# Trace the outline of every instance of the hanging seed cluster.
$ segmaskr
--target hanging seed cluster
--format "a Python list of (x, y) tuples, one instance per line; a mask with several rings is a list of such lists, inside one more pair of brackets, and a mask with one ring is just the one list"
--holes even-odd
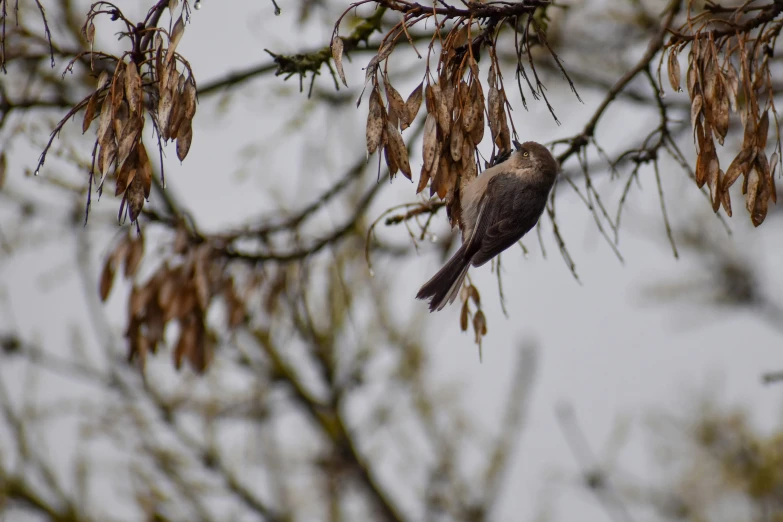
[[(117, 7), (107, 2), (99, 2), (92, 6), (82, 31), (92, 49), (95, 36), (94, 18), (105, 15), (125, 23), (127, 30), (120, 36), (131, 43), (131, 49), (120, 56), (90, 51), (79, 54), (68, 64), (68, 70), (83, 58), (88, 57), (93, 71), (100, 70), (95, 90), (79, 104), (58, 124), (39, 162), (39, 169), (43, 164), (46, 153), (54, 137), (69, 118), (84, 108), (82, 127), (84, 134), (97, 122), (90, 174), (90, 182), (101, 195), (107, 178), (115, 183), (115, 196), (122, 196), (118, 217), (122, 223), (126, 213), (131, 222), (137, 222), (145, 201), (149, 198), (152, 180), (152, 166), (148, 151), (142, 141), (145, 125), (149, 119), (158, 138), (161, 175), (163, 180), (163, 146), (170, 141), (175, 141), (178, 159), (184, 160), (188, 153), (192, 139), (192, 123), (196, 112), (197, 98), (196, 83), (188, 63), (176, 50), (184, 32), (189, 3), (183, 3), (182, 11), (170, 31), (163, 28), (135, 25), (125, 17)], [(160, 4), (168, 7), (174, 21), (174, 11), (180, 3), (176, 0)], [(89, 213), (90, 198), (88, 194), (87, 209)]]
[[(755, 227), (765, 220), (770, 202), (776, 203), (776, 191), (774, 175), (777, 168), (780, 149), (780, 135), (767, 54), (759, 52), (760, 46), (747, 43), (743, 37), (729, 38), (719, 42), (707, 37), (693, 39), (688, 57), (687, 88), (691, 103), (691, 120), (697, 152), (695, 177), (698, 187), (707, 186), (715, 213), (722, 207), (728, 216), (732, 216), (731, 187), (741, 176), (745, 207)], [(731, 112), (739, 114), (744, 130), (742, 147), (725, 172), (721, 169), (715, 143), (722, 145), (728, 132)], [(674, 44), (669, 49), (667, 67), (670, 84), (675, 91), (680, 90), (680, 70), (678, 54), (686, 44)], [(769, 158), (766, 153), (771, 113), (773, 114), (778, 138), (775, 152)], [(733, 50), (729, 53), (720, 51), (727, 48)], [(734, 64), (739, 64), (739, 72)]]
[(500, 150), (508, 150), (511, 146), (511, 133), (506, 112), (508, 104), (493, 49), (490, 53), (492, 61), (487, 82), (489, 89), (487, 97), (480, 81), (477, 54), (481, 48), (471, 42), (471, 30), (476, 32), (477, 28), (469, 23), (455, 25), (444, 38), (435, 75), (428, 68), (425, 78), (405, 100), (391, 84), (387, 72), (379, 72), (378, 64), (390, 55), (393, 45), (385, 44), (367, 67), (367, 81), (372, 82), (366, 130), (367, 154), (372, 154), (381, 149), (392, 178), (399, 171), (410, 180), (412, 176), (409, 156), (401, 132), (410, 126), (419, 111), (423, 99), (426, 112), (423, 131), (422, 150), (422, 166), (417, 187), (417, 194), (429, 187), (430, 196), (436, 195), (445, 202), (451, 225), (456, 227), (460, 222), (460, 190), (478, 174), (477, 148), (483, 139), (487, 122), (495, 145)]
[[(174, 249), (174, 262), (163, 264), (145, 284), (133, 284), (128, 303), (128, 324), (125, 334), (128, 341), (128, 359), (139, 363), (142, 369), (149, 353), (156, 353), (158, 346), (163, 343), (166, 326), (175, 322), (179, 324), (180, 332), (173, 354), (175, 366), (178, 370), (186, 359), (195, 371), (203, 372), (211, 361), (216, 337), (207, 327), (206, 315), (212, 303), (219, 300), (224, 303), (226, 310), (226, 327), (233, 329), (243, 322), (246, 316), (246, 295), (240, 295), (232, 277), (207, 244), (191, 248), (187, 241), (186, 231), (180, 231)], [(110, 294), (117, 274), (122, 270), (124, 279), (131, 282), (135, 279), (144, 254), (143, 236), (130, 234), (114, 248), (107, 258), (101, 275), (99, 291), (101, 299), (105, 301)], [(242, 287), (252, 288), (251, 284)]]

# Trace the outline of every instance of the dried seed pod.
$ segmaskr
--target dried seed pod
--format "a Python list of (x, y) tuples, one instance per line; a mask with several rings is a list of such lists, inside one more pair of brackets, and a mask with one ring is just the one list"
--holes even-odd
[(343, 67), (342, 60), (344, 49), (344, 43), (341, 37), (335, 34), (330, 46), (331, 47), (332, 57), (339, 77), (344, 85), (348, 87)]
[(675, 92), (681, 92), (680, 81), (681, 72), (678, 58), (678, 54), (675, 47), (669, 48), (668, 71), (669, 81), (672, 88)]
[(691, 119), (693, 132), (696, 132), (696, 127), (700, 116), (703, 103), (703, 99), (701, 95), (697, 94), (692, 100), (691, 111)]
[(137, 240), (130, 241), (129, 247), (125, 257), (124, 272), (124, 277), (127, 279), (135, 277), (142, 260), (144, 251), (144, 243), (143, 236), (139, 236)]
[(463, 169), (467, 167), (468, 164), (473, 163), (473, 153), (474, 147), (468, 139), (463, 139), (461, 156), (461, 160)]
[(503, 114), (501, 103), (500, 94), (498, 90), (493, 85), (490, 90), (487, 102), (488, 104), (487, 109), (490, 129), (493, 140), (496, 139), (500, 132), (500, 119)]
[(115, 197), (125, 192), (128, 188), (131, 182), (135, 179), (138, 168), (138, 164), (137, 160), (138, 156), (135, 147), (130, 155), (120, 164), (120, 168), (117, 170), (115, 188)]
[(141, 115), (129, 118), (128, 122), (125, 126), (122, 134), (118, 142), (118, 148), (117, 157), (118, 165), (122, 165), (124, 161), (128, 158), (131, 152), (135, 148), (135, 144), (139, 141), (143, 127), (144, 119)]
[(389, 170), (390, 179), (393, 179), (400, 167), (396, 164), (394, 156), (390, 151), (389, 144), (383, 147), (384, 157), (387, 166)]
[(409, 96), (405, 103), (404, 110), (404, 116), (401, 120), (401, 129), (403, 130), (409, 127), (414, 120), (420, 109), (422, 101), (422, 84), (420, 83)]
[(732, 64), (729, 64), (726, 75), (727, 93), (729, 97), (730, 107), (733, 112), (737, 112), (738, 104), (737, 100), (738, 94), (739, 82), (736, 70)]
[(100, 277), (99, 288), (99, 294), (101, 301), (105, 302), (111, 291), (115, 277), (116, 267), (116, 262), (113, 255), (109, 255), (106, 260)]
[(119, 109), (124, 99), (124, 80), (125, 72), (124, 74), (125, 62), (119, 61), (116, 67), (114, 75), (112, 79), (110, 94), (110, 98), (112, 107), (112, 114), (115, 115)]
[(398, 91), (390, 83), (386, 74), (384, 74), (383, 77), (384, 84), (389, 110), (390, 119), (395, 121), (395, 128), (396, 126), (396, 122), (402, 120), (405, 116), (405, 103)]
[(136, 148), (138, 160), (138, 165), (137, 176), (140, 176), (144, 197), (145, 199), (149, 199), (151, 189), (152, 177), (152, 166), (146, 149), (142, 141), (139, 142)]
[(434, 114), (430, 113), (426, 117), (423, 135), (423, 146), (422, 153), (424, 165), (424, 169), (428, 171), (432, 170), (435, 158), (437, 145), (437, 120)]
[(166, 59), (166, 63), (171, 63), (173, 59), (176, 49), (184, 33), (184, 21), (181, 14), (175, 23), (173, 28), (171, 34), (169, 45), (167, 50)]
[(474, 145), (478, 146), (483, 139), (484, 134), (485, 130), (485, 125), (483, 107), (483, 101), (478, 113), (478, 119), (471, 132), (470, 135), (471, 140)]
[(177, 156), (180, 161), (183, 161), (187, 155), (189, 151), (192, 139), (192, 126), (189, 120), (185, 119), (180, 126), (176, 142)]
[(140, 76), (135, 62), (131, 60), (126, 67), (125, 72), (125, 83), (124, 85), (125, 95), (129, 108), (130, 112), (134, 113), (143, 109), (142, 104), (142, 80)]
[(746, 198), (746, 208), (748, 212), (752, 213), (755, 207), (756, 200), (761, 182), (761, 178), (756, 168), (752, 168), (747, 177)]
[(477, 123), (479, 114), (483, 109), (483, 102), (479, 103), (478, 100), (478, 90), (475, 85), (479, 82), (474, 81), (467, 90), (464, 98), (462, 101), (462, 123), (463, 129), (466, 133), (470, 133)]
[(435, 92), (431, 84), (428, 83), (425, 88), (425, 96), (424, 94), (425, 102), (425, 108), (427, 113), (432, 114), (437, 114), (437, 104), (435, 98)]
[(467, 331), (468, 327), (469, 313), (469, 309), (467, 301), (462, 304), (460, 316), (460, 328), (462, 332)]
[(437, 113), (439, 125), (444, 136), (448, 135), (450, 133), (451, 121), (451, 112), (449, 109), (447, 100), (446, 95), (442, 94), (438, 99), (438, 109)]
[(197, 92), (195, 83), (191, 77), (184, 84), (182, 92), (182, 100), (184, 107), (184, 115), (188, 120), (192, 120), (196, 112), (197, 96)]
[(398, 129), (389, 122), (386, 128), (386, 133), (388, 137), (388, 143), (387, 148), (393, 157), (394, 162), (402, 173), (410, 180), (412, 176), (407, 149)]
[(719, 168), (716, 170), (710, 170), (708, 174), (709, 176), (707, 183), (708, 188), (710, 192), (710, 196), (712, 204), (713, 211), (717, 212), (720, 207), (720, 202), (721, 198), (720, 191), (721, 183), (723, 176), (723, 172)]
[(449, 182), (451, 178), (451, 171), (453, 166), (449, 160), (449, 154), (441, 154), (439, 162), (438, 171), (433, 181), (434, 188), (441, 199), (445, 199), (451, 188)]
[(430, 172), (423, 165), (420, 174), (420, 179), (416, 190), (416, 194), (419, 194), (426, 186), (430, 179)]
[(157, 112), (158, 128), (163, 139), (166, 140), (170, 139), (168, 124), (173, 106), (173, 93), (171, 89), (168, 88), (161, 91), (159, 96)]
[(721, 202), (722, 206), (728, 217), (732, 217), (732, 212), (731, 205), (730, 194), (728, 190), (724, 189), (721, 193)]
[(727, 170), (723, 180), (723, 191), (726, 192), (741, 175), (746, 175), (749, 169), (751, 154), (751, 149), (743, 149), (734, 159)]
[(91, 123), (94, 119), (97, 108), (98, 98), (98, 90), (92, 94), (89, 100), (85, 111), (82, 128), (83, 128), (83, 134), (90, 128)]
[(692, 59), (688, 69), (686, 76), (688, 92), (692, 100), (697, 93), (697, 78), (698, 74), (694, 67)]
[(102, 186), (103, 181), (109, 171), (109, 169), (116, 156), (117, 147), (114, 138), (106, 140), (100, 146), (98, 161), (99, 168), (102, 176), (99, 186)]
[(768, 136), (769, 126), (769, 115), (768, 111), (764, 111), (758, 125), (756, 142), (759, 148), (763, 150), (766, 148)]
[(127, 202), (127, 209), (131, 222), (135, 222), (138, 218), (143, 207), (144, 201), (144, 193), (140, 178), (141, 177), (135, 176), (125, 193), (125, 199)]
[(462, 154), (464, 137), (462, 130), (461, 119), (458, 118), (451, 130), (450, 141), (450, 150), (451, 156), (454, 162), (460, 161)]
[(170, 139), (175, 139), (178, 137), (178, 133), (183, 121), (186, 119), (185, 114), (185, 104), (183, 99), (183, 95), (175, 91), (172, 100), (172, 107), (169, 115), (169, 119), (166, 125), (166, 133)]
[(376, 86), (373, 90), (370, 97), (368, 119), (366, 129), (366, 143), (368, 156), (374, 153), (378, 148), (381, 143), (383, 135), (383, 131), (385, 126), (385, 117), (384, 110), (381, 103), (380, 93)]

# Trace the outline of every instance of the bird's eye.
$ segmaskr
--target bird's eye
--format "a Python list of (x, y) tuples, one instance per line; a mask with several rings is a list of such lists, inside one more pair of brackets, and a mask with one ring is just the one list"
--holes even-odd
[(524, 153), (523, 151), (523, 156), (526, 157), (530, 156), (529, 155), (529, 152), (525, 151)]

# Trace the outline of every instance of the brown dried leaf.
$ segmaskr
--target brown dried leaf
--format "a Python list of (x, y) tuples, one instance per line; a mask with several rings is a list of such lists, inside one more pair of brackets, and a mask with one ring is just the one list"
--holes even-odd
[(668, 74), (671, 87), (676, 92), (681, 92), (680, 82), (681, 72), (676, 49), (673, 47), (669, 49), (668, 70)]
[(429, 113), (425, 121), (423, 137), (423, 146), (422, 153), (425, 171), (431, 171), (433, 167), (438, 143), (437, 140), (437, 120), (434, 114)]
[(366, 139), (367, 153), (368, 157), (376, 151), (380, 145), (383, 137), (383, 131), (385, 126), (385, 116), (381, 101), (380, 91), (376, 87), (371, 94), (369, 102), (369, 108), (366, 132)]
[(389, 122), (386, 128), (386, 133), (388, 137), (388, 143), (387, 148), (392, 156), (394, 162), (402, 173), (410, 180), (412, 176), (409, 160), (408, 152), (401, 135), (398, 129)]
[(180, 126), (176, 140), (177, 158), (183, 162), (188, 153), (190, 148), (193, 134), (191, 122), (185, 118)]
[(83, 134), (88, 130), (90, 126), (92, 121), (94, 120), (97, 108), (98, 98), (98, 92), (96, 91), (90, 98), (86, 107), (82, 126), (83, 130)]
[(405, 103), (404, 112), (404, 117), (401, 117), (401, 129), (404, 130), (409, 127), (414, 120), (420, 109), (422, 101), (422, 94), (423, 86), (421, 82), (409, 96)]
[(181, 14), (172, 30), (169, 45), (167, 50), (166, 61), (168, 63), (172, 62), (173, 57), (177, 47), (184, 33), (184, 21)]
[(339, 35), (335, 34), (330, 46), (334, 63), (339, 77), (344, 85), (348, 87), (343, 67), (342, 60), (344, 49), (344, 43), (342, 39)]
[(136, 113), (142, 109), (142, 80), (140, 76), (135, 62), (131, 60), (126, 67), (125, 80), (125, 96), (131, 113)]

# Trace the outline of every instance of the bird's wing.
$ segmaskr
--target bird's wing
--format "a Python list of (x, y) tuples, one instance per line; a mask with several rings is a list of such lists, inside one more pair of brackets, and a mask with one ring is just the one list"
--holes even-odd
[(543, 211), (546, 200), (546, 194), (541, 194), (539, 188), (531, 187), (520, 187), (520, 180), (513, 174), (497, 174), (489, 181), (486, 192), (481, 201), (475, 226), (469, 239), (466, 255), (472, 258), (472, 266), (481, 266), (492, 258), (512, 245), (534, 227)]

